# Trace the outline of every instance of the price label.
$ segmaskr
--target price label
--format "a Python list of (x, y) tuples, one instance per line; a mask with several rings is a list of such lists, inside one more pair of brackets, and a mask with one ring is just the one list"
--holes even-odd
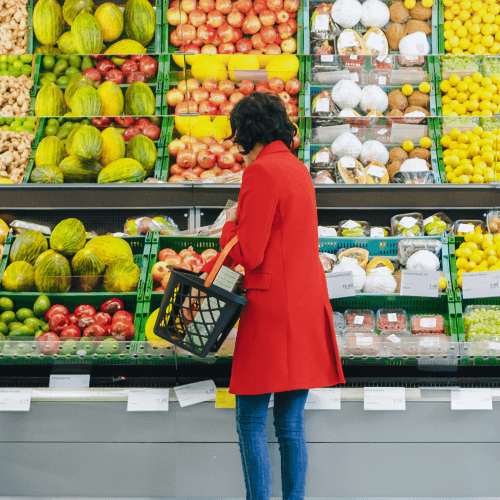
[(360, 315), (356, 315), (354, 319), (354, 325), (363, 325), (364, 321), (364, 316)]
[(174, 391), (179, 401), (180, 406), (183, 407), (207, 401), (213, 401), (216, 397), (216, 387), (213, 380), (203, 381), (179, 386), (174, 388)]
[(392, 334), (388, 336), (388, 339), (393, 343), (400, 343), (401, 341), (401, 339), (394, 334)]
[(157, 411), (168, 411), (169, 407), (169, 388), (165, 389), (134, 389), (130, 390), (128, 398), (127, 409), (128, 412)]
[(377, 131), (378, 136), (379, 135), (384, 135), (390, 130), (383, 128)]
[(330, 160), (330, 155), (327, 151), (323, 151), (321, 152), (316, 154), (315, 158), (315, 162), (322, 163), (328, 163)]
[[(358, 82), (359, 80), (359, 75), (355, 72), (349, 74), (351, 74), (351, 80), (355, 82)], [(352, 55), (351, 58), (352, 60)], [(357, 60), (357, 57), (356, 58)]]
[(231, 409), (236, 407), (236, 400), (234, 394), (230, 394), (228, 389), (222, 389), (218, 388), (216, 392), (215, 408)]
[(377, 57), (376, 60), (382, 63), (385, 61), (387, 56), (383, 55), (381, 55)]
[(474, 232), (474, 225), (470, 224), (464, 224), (460, 223), (458, 227), (457, 232), (462, 233), (467, 233)]
[(345, 31), (339, 36), (338, 43), (339, 48), (341, 48), (354, 47), (358, 45), (358, 42), (353, 32)]
[(378, 34), (371, 32), (373, 33), (370, 33), (366, 42), (366, 45), (371, 48), (375, 49), (377, 51), (381, 52), (384, 48), (387, 42), (386, 38)]
[(351, 55), (350, 58), (350, 60), (354, 60), (356, 61), (358, 60), (358, 56), (356, 55)]
[(351, 133), (355, 134), (360, 130), (356, 127), (351, 127), (350, 132), (351, 130)]
[(323, 389), (311, 389), (309, 391), (305, 406), (305, 410), (341, 410), (341, 392), (339, 388), (335, 389), (325, 388)]
[(451, 410), (493, 410), (492, 399), (492, 393), (491, 389), (485, 388), (474, 388), (470, 389), (456, 388), (452, 388), (451, 393)]
[(387, 81), (387, 77), (385, 76), (379, 76), (378, 81), (379, 85), (386, 85)]
[(370, 237), (382, 238), (385, 237), (384, 229), (377, 227), (370, 229)]
[(326, 275), (329, 298), (332, 299), (347, 297), (352, 297), (356, 296), (356, 292), (354, 287), (352, 271), (342, 271), (340, 272), (333, 272)]
[(322, 15), (316, 15), (315, 19), (314, 28), (315, 31), (327, 31), (329, 28), (329, 16), (324, 14), (320, 14)]
[(387, 388), (377, 387), (364, 387), (364, 410), (388, 410), (392, 411), (397, 410), (402, 411), (406, 410), (405, 401), (405, 387), (391, 387)]
[(356, 346), (359, 347), (371, 347), (373, 344), (373, 337), (370, 336), (356, 335), (355, 342), (356, 340)]
[[(351, 157), (342, 157), (340, 161), (342, 167), (348, 169), (354, 169), (356, 166), (355, 160)], [(355, 227), (359, 226), (358, 225), (356, 222), (356, 226), (352, 226)]]
[(439, 295), (439, 284), (440, 272), (436, 271), (428, 271), (424, 272), (403, 270), (402, 273), (400, 296), (412, 296), (437, 298)]
[(360, 227), (360, 224), (357, 222), (352, 220), (348, 220), (342, 224), (342, 228), (352, 229), (355, 228)]
[(438, 347), (440, 342), (440, 339), (431, 337), (432, 336), (428, 336), (423, 339), (421, 339), (419, 343), (421, 347), (426, 348)]
[(427, 224), (434, 222), (434, 218), (431, 216), (427, 218), (423, 221), (424, 228)]
[(334, 56), (332, 55), (321, 55), (321, 62), (333, 62), (334, 60)]
[(0, 412), (15, 411), (20, 411), (27, 412), (30, 410), (30, 406), (32, 394), (32, 389), (0, 389)]
[(89, 388), (90, 380), (90, 374), (86, 375), (50, 375), (49, 388)]
[(420, 321), (420, 326), (424, 328), (436, 328), (437, 323), (437, 319), (435, 318), (422, 318)]
[(464, 299), (484, 298), (491, 297), (500, 297), (500, 271), (487, 271), (489, 272), (469, 273), (462, 273), (462, 291)]
[(376, 177), (381, 178), (384, 176), (387, 171), (385, 168), (374, 165), (371, 165), (367, 172), (369, 176), (370, 175)]
[(399, 226), (400, 224), (403, 228), (410, 229), (416, 225), (418, 221), (415, 218), (411, 217), (403, 217), (399, 222)]
[(316, 101), (316, 106), (315, 108), (316, 112), (328, 112), (330, 109), (329, 99), (327, 98), (321, 98)]
[(500, 342), (488, 342), (488, 349), (500, 350)]

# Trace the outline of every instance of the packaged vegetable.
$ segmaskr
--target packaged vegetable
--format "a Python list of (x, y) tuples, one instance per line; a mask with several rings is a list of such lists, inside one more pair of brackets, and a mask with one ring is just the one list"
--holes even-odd
[(157, 232), (161, 235), (177, 235), (179, 231), (178, 227), (172, 219), (168, 217), (157, 216), (153, 218), (145, 217), (140, 218), (137, 224), (138, 233), (144, 235), (150, 232)]
[(397, 288), (397, 283), (390, 269), (384, 266), (379, 268), (373, 269), (370, 274), (368, 274), (363, 288), (363, 292), (385, 295), (390, 295), (395, 293)]
[(310, 27), (311, 38), (314, 39), (324, 40), (334, 36), (334, 25), (331, 16), (331, 12), (332, 4), (322, 3), (314, 9), (314, 11), (311, 16)]
[(344, 237), (367, 237), (370, 233), (370, 224), (365, 221), (344, 220), (339, 223), (339, 227), (340, 235)]
[(355, 292), (358, 293), (363, 289), (364, 284), (366, 280), (366, 273), (364, 269), (358, 265), (356, 259), (346, 257), (335, 267), (335, 271), (349, 271), (352, 273)]
[(312, 155), (311, 162), (311, 171), (316, 172), (325, 170), (328, 171), (333, 171), (335, 168), (335, 160), (330, 148), (324, 147), (319, 149)]
[(445, 333), (444, 319), (442, 315), (413, 315), (411, 318), (411, 333), (414, 335), (428, 335), (433, 334), (440, 335), (438, 334), (444, 335)]
[(432, 171), (427, 170), (425, 171), (413, 171), (409, 172), (399, 171), (394, 174), (393, 179), (393, 183), (416, 184), (431, 184), (435, 183), (435, 177)]
[(324, 270), (326, 274), (327, 273), (331, 272), (332, 269), (337, 260), (336, 256), (331, 254), (324, 253), (320, 253), (319, 256)]
[(455, 235), (460, 236), (465, 236), (466, 233), (472, 232), (479, 231), (484, 234), (486, 231), (486, 224), (481, 220), (458, 220), (453, 223), (453, 231)]
[(366, 268), (367, 275), (371, 273), (372, 271), (376, 269), (385, 267), (389, 269), (392, 274), (395, 270), (395, 265), (388, 257), (377, 256), (372, 258)]
[(350, 327), (358, 329), (361, 331), (375, 331), (375, 316), (372, 310), (366, 309), (347, 309), (344, 313), (344, 319), (346, 327)]
[(423, 217), (421, 213), (410, 213), (406, 214), (400, 214), (395, 216), (391, 218), (391, 228), (393, 236), (419, 236), (423, 235)]
[(348, 355), (359, 355), (374, 356), (379, 354), (380, 348), (378, 335), (374, 334), (366, 334), (361, 332), (356, 328), (344, 328), (343, 336), (347, 339), (347, 343), (345, 346), (345, 353)]
[(329, 171), (324, 170), (316, 173), (314, 177), (313, 182), (315, 184), (335, 184), (335, 182), (332, 177)]
[(339, 183), (352, 184), (366, 184), (366, 178), (364, 169), (361, 163), (353, 158), (349, 156), (344, 156), (338, 161), (337, 166), (337, 180)]
[(423, 250), (427, 250), (433, 253), (437, 257), (440, 255), (442, 247), (442, 242), (438, 239), (422, 239), (412, 238), (410, 239), (401, 239), (397, 245), (397, 257), (402, 265), (406, 266), (409, 258), (416, 252)]
[(436, 271), (440, 269), (440, 262), (438, 257), (433, 253), (427, 250), (419, 250), (411, 255), (408, 259), (406, 265), (406, 269), (414, 271)]
[(489, 233), (494, 235), (500, 233), (500, 212), (496, 210), (495, 210), (488, 212), (486, 220), (487, 225)]
[(398, 331), (405, 331), (408, 327), (408, 318), (407, 314), (405, 310), (400, 308), (396, 308), (390, 309), (382, 308), (377, 311), (376, 316), (377, 324), (377, 328), (381, 333), (387, 331), (391, 332)]
[(340, 263), (345, 258), (351, 259), (356, 261), (358, 266), (364, 269), (368, 263), (369, 253), (366, 249), (358, 247), (355, 247), (341, 250), (337, 255), (337, 257)]
[(437, 235), (447, 231), (451, 231), (453, 223), (446, 214), (442, 212), (439, 212), (427, 218), (423, 222), (424, 230), (426, 235)]

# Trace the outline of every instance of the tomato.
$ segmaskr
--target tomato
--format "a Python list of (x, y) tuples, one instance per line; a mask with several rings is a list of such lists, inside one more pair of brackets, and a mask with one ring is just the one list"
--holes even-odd
[(57, 305), (52, 306), (47, 312), (45, 316), (45, 321), (48, 321), (52, 314), (59, 313), (69, 316), (69, 312), (67, 308), (61, 305), (55, 304)]
[(120, 299), (116, 298), (113, 298), (103, 303), (101, 307), (101, 311), (107, 313), (111, 315), (113, 315), (117, 312), (124, 309), (124, 307), (123, 303)]
[(55, 313), (48, 319), (48, 324), (49, 328), (53, 333), (58, 334), (66, 327), (70, 325), (69, 316), (65, 314), (59, 313)]
[(95, 319), (95, 322), (101, 324), (102, 326), (111, 325), (112, 321), (112, 318), (110, 314), (104, 312), (100, 312), (96, 314), (92, 317)]
[(132, 322), (122, 319), (117, 321), (112, 324), (111, 333), (114, 338), (119, 341), (126, 341), (133, 340), (135, 335), (135, 328)]
[(94, 307), (90, 305), (84, 304), (75, 308), (74, 314), (79, 317), (86, 316), (92, 316), (96, 314), (96, 311)]
[(132, 322), (130, 323), (134, 323), (134, 316), (128, 312), (124, 311), (117, 311), (119, 312), (115, 313), (112, 319), (112, 323), (122, 319)]
[(69, 325), (62, 330), (60, 334), (60, 338), (77, 338), (81, 337), (81, 332), (79, 328), (75, 325)]

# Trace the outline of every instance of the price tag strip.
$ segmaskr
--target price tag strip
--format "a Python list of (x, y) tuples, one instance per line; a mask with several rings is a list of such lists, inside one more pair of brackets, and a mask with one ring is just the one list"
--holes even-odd
[(428, 271), (424, 272), (403, 270), (402, 273), (400, 296), (414, 296), (436, 298), (439, 296), (439, 285), (440, 271)]
[(181, 407), (184, 407), (207, 401), (214, 401), (216, 398), (216, 386), (213, 380), (208, 380), (180, 386), (173, 388)]
[(342, 271), (340, 272), (333, 272), (326, 275), (329, 298), (332, 299), (347, 297), (352, 297), (356, 296), (356, 292), (354, 287), (352, 271)]
[(402, 411), (406, 410), (405, 401), (405, 387), (364, 387), (364, 410)]
[(84, 389), (89, 388), (90, 382), (90, 373), (85, 375), (50, 375), (49, 388), (73, 388)]
[(341, 390), (338, 388), (322, 388), (320, 389), (311, 389), (309, 391), (305, 406), (305, 410), (341, 410)]
[(165, 389), (131, 389), (129, 393), (127, 407), (127, 412), (152, 411), (168, 411), (169, 407), (169, 388)]
[(462, 291), (464, 299), (484, 298), (495, 297), (500, 297), (500, 271), (487, 271), (489, 272), (467, 273), (462, 273)]
[(451, 410), (493, 410), (492, 397), (492, 391), (488, 388), (474, 388), (470, 389), (458, 388), (452, 388), (451, 393)]
[(15, 411), (20, 411), (27, 412), (30, 410), (30, 406), (32, 394), (32, 389), (0, 389), (0, 412)]

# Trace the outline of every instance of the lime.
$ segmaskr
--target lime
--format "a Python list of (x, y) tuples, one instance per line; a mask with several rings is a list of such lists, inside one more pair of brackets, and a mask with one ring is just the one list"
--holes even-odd
[(4, 334), (2, 335), (8, 334), (9, 331), (7, 325), (5, 323), (1, 322), (0, 323), (0, 334)]
[(32, 310), (27, 308), (20, 308), (16, 313), (16, 317), (20, 322), (24, 322), (27, 319), (32, 317), (34, 318), (35, 316)]
[(15, 328), (10, 331), (10, 335), (11, 337), (20, 336), (34, 336), (35, 334), (35, 329), (32, 328), (28, 326), (22, 325), (19, 327)]
[(26, 64), (31, 64), (33, 60), (33, 55), (21, 55), (20, 58), (21, 61)]
[(50, 55), (46, 55), (43, 59), (43, 68), (47, 70), (48, 70), (52, 69), (55, 64), (55, 60), (54, 56)]
[(11, 311), (14, 309), (14, 305), (12, 300), (10, 298), (6, 297), (1, 297), (0, 300), (0, 311)]
[(16, 316), (14, 312), (12, 311), (6, 311), (1, 314), (0, 315), (0, 321), (8, 325), (16, 320)]

